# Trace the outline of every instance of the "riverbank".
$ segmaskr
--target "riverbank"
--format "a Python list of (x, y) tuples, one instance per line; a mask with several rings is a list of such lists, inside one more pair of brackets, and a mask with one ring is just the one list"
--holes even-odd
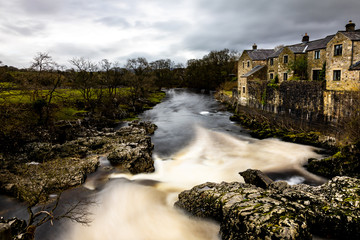
[(323, 159), (310, 159), (306, 165), (307, 170), (315, 174), (329, 178), (337, 176), (346, 176), (360, 178), (360, 144), (350, 144), (344, 145), (335, 136), (330, 136), (322, 131), (324, 126), (319, 127), (319, 129), (308, 129), (300, 128), (296, 125), (278, 116), (245, 107), (239, 106), (236, 101), (231, 95), (220, 92), (215, 95), (219, 101), (227, 105), (230, 111), (234, 113), (230, 120), (237, 122), (250, 131), (250, 134), (254, 137), (261, 139), (274, 137), (285, 141), (315, 146), (321, 148), (323, 154), (329, 156)]
[[(18, 139), (12, 135), (16, 148), (2, 148), (0, 155), (0, 193), (19, 199), (27, 204), (30, 219), (38, 214), (42, 216), (28, 221), (24, 227), (12, 226), (12, 220), (6, 221), (1, 219), (1, 227), (0, 236), (5, 236), (10, 231), (18, 232), (13, 236), (22, 234), (23, 239), (33, 239), (33, 234), (37, 226), (41, 225), (41, 221), (48, 217), (51, 221), (57, 218), (52, 211), (56, 208), (62, 192), (80, 185), (84, 183), (88, 174), (94, 173), (101, 164), (100, 159), (107, 159), (110, 165), (105, 167), (107, 172), (113, 171), (132, 174), (153, 172), (155, 170), (152, 155), (153, 147), (150, 135), (154, 133), (157, 126), (149, 122), (141, 122), (137, 120), (129, 121), (137, 118), (133, 109), (128, 119), (118, 120), (90, 112), (74, 120), (61, 120), (56, 122), (49, 128), (45, 126), (35, 126), (32, 131), (26, 134), (30, 137), (25, 139), (23, 133)], [(165, 96), (165, 92), (154, 93), (147, 99), (143, 101), (141, 106), (137, 108), (136, 115), (160, 103)], [(37, 213), (32, 212), (37, 206), (55, 204), (53, 210), (41, 211)], [(14, 221), (17, 226), (18, 220)]]

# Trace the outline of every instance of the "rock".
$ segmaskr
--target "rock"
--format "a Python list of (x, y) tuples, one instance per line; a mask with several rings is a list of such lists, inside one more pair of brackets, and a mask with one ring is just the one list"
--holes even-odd
[(247, 183), (252, 184), (258, 187), (264, 188), (268, 188), (268, 187), (273, 181), (273, 180), (259, 170), (248, 169), (248, 170), (239, 173), (244, 179), (245, 183)]
[[(156, 126), (150, 123), (135, 122), (129, 126), (121, 128), (117, 130), (105, 129), (98, 131), (93, 128), (78, 131), (74, 130), (74, 135), (69, 137), (71, 140), (60, 143), (53, 144), (49, 142), (32, 142), (25, 145), (19, 151), (19, 153), (9, 157), (6, 161), (11, 166), (7, 166), (0, 169), (0, 189), (6, 193), (25, 201), (33, 201), (37, 193), (41, 191), (44, 192), (43, 201), (45, 201), (48, 193), (59, 191), (82, 184), (86, 180), (86, 175), (95, 171), (99, 165), (98, 155), (107, 155), (110, 162), (114, 165), (118, 166), (123, 170), (134, 174), (154, 171), (154, 162), (152, 158), (153, 145), (151, 142), (151, 137), (147, 135), (153, 132)], [(83, 122), (78, 121), (72, 122), (64, 121), (62, 126), (66, 129), (73, 129), (74, 126), (84, 128), (84, 125), (89, 124), (91, 120)], [(78, 137), (83, 133), (84, 137)]]
[(0, 240), (19, 239), (23, 239), (25, 240), (27, 238), (19, 238), (22, 233), (26, 232), (26, 227), (27, 225), (25, 221), (17, 218), (14, 218), (6, 220), (4, 219), (0, 219)]
[(360, 239), (360, 179), (345, 177), (336, 177), (323, 185), (314, 187), (303, 184), (290, 186), (284, 182), (273, 182), (264, 189), (250, 184), (237, 182), (229, 183), (224, 182), (219, 184), (211, 183), (206, 183), (180, 193), (179, 198), (175, 205), (198, 217), (211, 218), (220, 222), (221, 239), (311, 239), (313, 234), (325, 237), (351, 239)]
[(148, 121), (140, 121), (136, 120), (129, 123), (129, 126), (131, 126), (144, 129), (147, 132), (145, 133), (150, 135), (152, 134), (156, 131), (157, 127), (156, 125)]

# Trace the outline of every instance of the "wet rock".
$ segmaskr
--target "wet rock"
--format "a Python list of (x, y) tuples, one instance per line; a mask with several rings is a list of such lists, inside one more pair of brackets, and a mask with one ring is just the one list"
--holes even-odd
[(152, 134), (156, 131), (157, 127), (156, 125), (148, 121), (140, 121), (136, 120), (129, 123), (129, 126), (131, 126), (144, 129), (147, 132), (145, 133), (150, 135)]
[[(0, 190), (17, 198), (28, 201), (33, 199), (32, 195), (44, 190), (44, 200), (46, 200), (46, 193), (59, 191), (82, 184), (86, 180), (86, 175), (95, 171), (99, 165), (99, 156), (107, 155), (110, 162), (127, 172), (134, 174), (154, 171), (154, 163), (152, 159), (152, 151), (154, 147), (148, 134), (153, 132), (156, 128), (155, 124), (148, 123), (135, 122), (129, 126), (121, 128), (117, 130), (105, 128), (100, 131), (91, 128), (84, 130), (74, 131), (74, 136), (70, 137), (72, 140), (54, 144), (50, 142), (34, 142), (26, 144), (20, 149), (18, 154), (14, 154), (3, 161), (9, 165), (5, 165), (0, 170)], [(74, 125), (83, 128), (84, 122), (78, 121), (73, 122), (64, 122), (64, 129), (72, 129)], [(85, 133), (83, 138), (79, 132)]]
[(21, 234), (26, 231), (26, 226), (27, 226), (25, 221), (15, 218), (11, 218), (13, 219), (6, 219), (8, 220), (2, 219), (0, 219), (0, 240), (18, 239), (27, 239), (23, 237), (21, 238)]
[(267, 176), (267, 175), (263, 173), (259, 170), (248, 169), (248, 170), (239, 173), (244, 179), (245, 183), (253, 184), (254, 185), (258, 187), (264, 188), (268, 188), (268, 186), (274, 181)]
[(236, 182), (230, 183), (207, 183), (196, 186), (192, 189), (181, 193), (175, 205), (199, 217), (211, 218), (220, 222), (222, 239), (311, 239), (313, 234), (325, 237), (351, 239), (360, 239), (360, 179), (346, 177), (336, 177), (326, 183), (316, 187), (303, 184), (291, 186), (284, 182), (273, 182), (265, 189), (249, 184)]

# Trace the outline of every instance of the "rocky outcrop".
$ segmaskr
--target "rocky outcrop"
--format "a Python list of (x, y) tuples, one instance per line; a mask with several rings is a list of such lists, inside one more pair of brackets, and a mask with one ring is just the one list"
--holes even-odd
[(351, 145), (341, 148), (337, 153), (332, 156), (322, 159), (309, 159), (307, 167), (308, 171), (312, 172), (318, 175), (325, 176), (323, 177), (331, 178), (335, 176), (346, 176), (360, 178), (360, 143), (355, 145)]
[(224, 182), (219, 184), (213, 183), (207, 183), (196, 186), (192, 189), (181, 193), (175, 205), (199, 217), (211, 218), (220, 222), (221, 239), (311, 239), (313, 234), (330, 238), (360, 239), (360, 179), (345, 177), (336, 177), (326, 183), (316, 187), (302, 184), (291, 186), (282, 181), (270, 183), (267, 189), (257, 187), (251, 184), (235, 182), (229, 183)]
[(112, 143), (112, 149), (108, 156), (108, 160), (114, 165), (118, 166), (129, 171), (130, 173), (135, 174), (145, 172), (152, 172), (155, 170), (154, 165), (152, 158), (152, 151), (154, 146), (151, 142), (151, 138), (146, 134), (154, 132), (156, 128), (154, 124), (144, 123), (141, 125), (138, 123), (134, 123), (127, 127), (123, 127), (120, 131), (116, 132), (116, 136), (121, 140), (117, 143)]
[[(20, 149), (18, 154), (10, 156), (0, 156), (0, 158), (5, 159), (0, 170), (0, 191), (1, 191), (26, 201), (31, 202), (39, 199), (32, 199), (40, 192), (45, 192), (41, 200), (46, 200), (46, 194), (59, 191), (82, 184), (86, 180), (86, 175), (95, 171), (99, 165), (99, 155), (107, 155), (111, 163), (123, 171), (133, 173), (154, 172), (154, 163), (152, 159), (153, 144), (149, 135), (153, 133), (157, 127), (153, 124), (149, 122), (142, 122), (136, 121), (125, 127), (120, 128), (116, 130), (111, 128), (104, 128), (100, 131), (92, 128), (87, 130), (82, 135), (80, 130), (73, 133), (78, 137), (72, 140), (61, 143), (52, 144), (51, 142), (34, 142), (26, 144)], [(77, 122), (77, 126), (82, 125)]]

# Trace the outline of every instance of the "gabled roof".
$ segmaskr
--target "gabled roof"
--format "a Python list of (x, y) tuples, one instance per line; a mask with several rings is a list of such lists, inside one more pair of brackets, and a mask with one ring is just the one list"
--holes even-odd
[(281, 47), (281, 48), (277, 50), (272, 54), (267, 58), (277, 58), (280, 54), (284, 48), (285, 47)]
[(305, 53), (307, 48), (307, 44), (305, 43), (299, 43), (301, 44), (297, 44), (288, 46), (285, 47), (288, 47), (292, 52), (297, 53)]
[(253, 68), (253, 69), (246, 73), (241, 76), (242, 77), (248, 77), (260, 70), (265, 67), (267, 66), (264, 65), (258, 65)]
[(351, 40), (354, 41), (360, 41), (360, 29), (353, 31), (338, 31), (343, 34)]
[(325, 38), (312, 41), (308, 42), (308, 47), (307, 51), (309, 51), (321, 49), (325, 49), (327, 45), (327, 43), (336, 35), (330, 35), (326, 37)]
[(256, 61), (257, 60), (265, 60), (275, 51), (272, 49), (256, 49), (254, 50), (245, 50), (248, 54), (251, 59)]
[(349, 69), (352, 70), (360, 70), (360, 61), (356, 62), (355, 64), (351, 65)]

